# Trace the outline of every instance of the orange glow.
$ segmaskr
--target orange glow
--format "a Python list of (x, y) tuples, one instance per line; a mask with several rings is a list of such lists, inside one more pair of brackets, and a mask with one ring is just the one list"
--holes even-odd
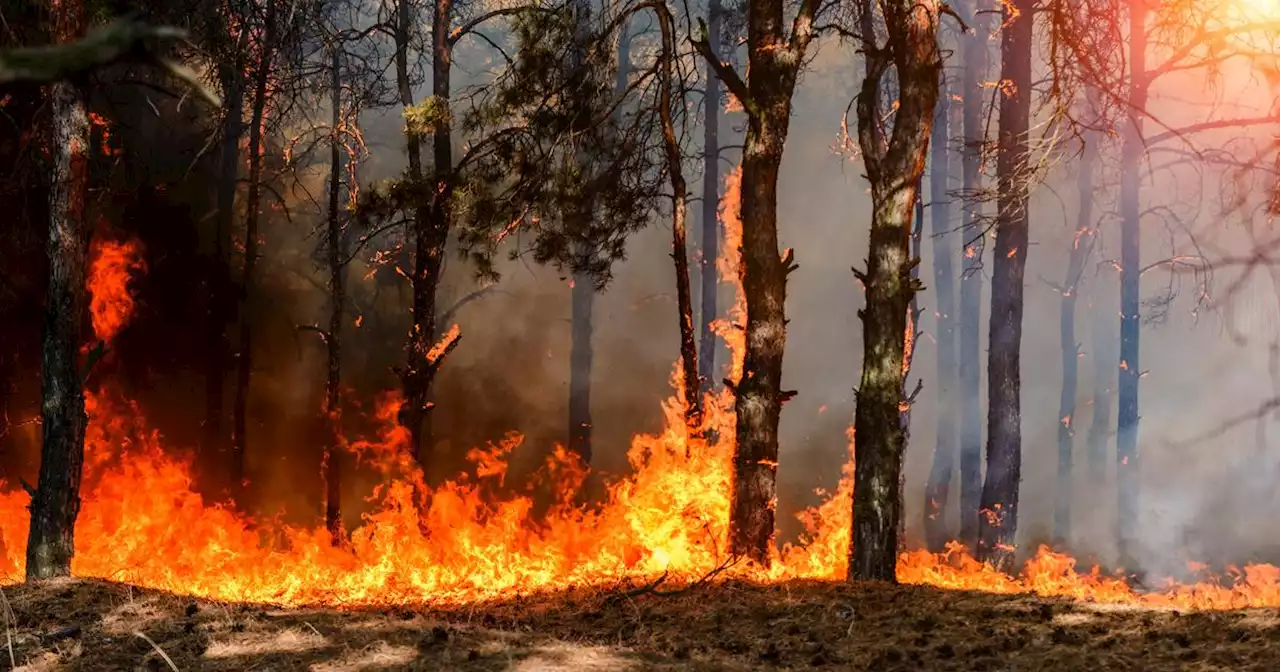
[(740, 275), (742, 235), (742, 222), (740, 218), (741, 165), (726, 174), (724, 191), (718, 211), (723, 228), (724, 237), (721, 254), (716, 261), (717, 270), (722, 281), (737, 287), (734, 304), (729, 308), (726, 318), (714, 322), (712, 328), (726, 343), (732, 354), (728, 379), (735, 382), (741, 379), (743, 368), (743, 357), (745, 353), (745, 336), (746, 314), (745, 298), (742, 293)]
[[(628, 454), (631, 474), (610, 483), (599, 507), (577, 507), (574, 497), (587, 474), (575, 455), (558, 446), (537, 471), (538, 480), (554, 490), (548, 511), (538, 515), (532, 495), (496, 495), (523, 440), (517, 433), (468, 454), (472, 469), (430, 489), (408, 448), (409, 433), (396, 422), (401, 399), (394, 393), (379, 398), (373, 414), (377, 430), (342, 446), (359, 464), (376, 469), (384, 478), (367, 499), (373, 505), (342, 548), (332, 546), (327, 529), (253, 519), (198, 495), (191, 456), (166, 445), (138, 407), (109, 388), (86, 393), (87, 428), (83, 503), (77, 526), (73, 573), (213, 599), (292, 605), (454, 604), (572, 586), (607, 587), (666, 574), (674, 581), (694, 581), (725, 565), (734, 434), (733, 395), (728, 389), (707, 396), (703, 431), (689, 432), (677, 395), (664, 402), (665, 428), (660, 434), (635, 436)], [(1263, 564), (1232, 571), (1228, 580), (1210, 578), (1193, 585), (1170, 585), (1155, 593), (1137, 594), (1125, 583), (1099, 571), (1077, 572), (1074, 559), (1041, 547), (1018, 576), (1009, 576), (976, 561), (955, 543), (942, 555), (917, 550), (900, 554), (897, 571), (900, 581), (939, 587), (1195, 609), (1280, 607), (1280, 568)], [(744, 563), (731, 566), (724, 576), (764, 583), (800, 578), (841, 580), (846, 574), (852, 515), (854, 436), (850, 428), (847, 458), (835, 493), (823, 493), (824, 503), (799, 514), (806, 531), (799, 543), (775, 550), (770, 568)], [(29, 499), (21, 488), (0, 488), (0, 583), (23, 580)], [(737, 215), (737, 172), (730, 178), (721, 213), (727, 232), (720, 272), (736, 278), (741, 225)], [(734, 352), (733, 375), (741, 376), (742, 331), (726, 327)], [(113, 312), (117, 331), (131, 310)], [(741, 319), (741, 302), (731, 312), (730, 325)], [(111, 268), (137, 268), (117, 261)], [(128, 274), (117, 284), (123, 294)]]
[(141, 245), (136, 241), (104, 241), (94, 246), (87, 284), (89, 294), (93, 329), (97, 338), (103, 341), (111, 341), (129, 320), (134, 310), (134, 301), (129, 291), (128, 284), (134, 274), (144, 272), (146, 267), (141, 255)]

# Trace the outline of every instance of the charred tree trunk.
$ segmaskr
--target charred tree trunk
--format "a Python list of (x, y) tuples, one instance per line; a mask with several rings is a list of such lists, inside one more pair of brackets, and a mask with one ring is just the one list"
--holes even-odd
[(1020, 352), (1024, 303), (1024, 282), (1029, 236), (1029, 147), (1033, 0), (1015, 0), (1005, 8), (1005, 23), (1002, 33), (1002, 79), (1011, 83), (1012, 92), (1001, 97), (998, 133), (998, 214), (993, 262), (988, 375), (988, 447), (979, 531), (978, 557), (1006, 571), (1011, 570), (1016, 532), (1021, 472)]
[(979, 510), (983, 485), (981, 379), (982, 352), (980, 345), (981, 306), (983, 259), (985, 250), (981, 191), (983, 187), (982, 166), (986, 130), (984, 126), (984, 83), (989, 67), (989, 52), (987, 44), (991, 29), (986, 12), (990, 11), (985, 0), (973, 0), (970, 22), (975, 34), (964, 38), (962, 87), (964, 148), (962, 154), (963, 193), (969, 201), (964, 208), (964, 225), (962, 231), (962, 268), (959, 315), (960, 320), (958, 364), (960, 409), (960, 541), (972, 549), (978, 540)]
[[(53, 170), (50, 181), (48, 257), (49, 269), (42, 355), (42, 453), (37, 488), (33, 494), (26, 560), (26, 575), (29, 581), (70, 575), (74, 548), (74, 529), (79, 510), (86, 424), (83, 387), (78, 361), (85, 302), (85, 278), (88, 244), (85, 211), (89, 174), (89, 125), (82, 92), (76, 83), (62, 81), (48, 87), (51, 109)], [(52, 34), (57, 43), (67, 43), (83, 35), (85, 28), (84, 8), (80, 0), (69, 0), (52, 5)]]
[(1140, 468), (1138, 450), (1140, 357), (1140, 276), (1141, 272), (1140, 185), (1139, 166), (1144, 149), (1142, 127), (1148, 88), (1148, 75), (1145, 64), (1147, 6), (1139, 0), (1129, 2), (1130, 67), (1129, 116), (1121, 132), (1121, 169), (1120, 192), (1121, 246), (1120, 308), (1121, 318), (1118, 385), (1118, 403), (1116, 480), (1118, 492), (1118, 550), (1122, 565), (1132, 569), (1133, 543), (1136, 539), (1138, 520), (1137, 506)]
[(948, 179), (950, 174), (949, 121), (950, 106), (948, 86), (944, 78), (940, 83), (931, 146), (930, 187), (933, 270), (936, 300), (937, 370), (936, 378), (938, 411), (936, 444), (925, 494), (924, 522), (926, 541), (931, 551), (940, 552), (952, 537), (947, 525), (948, 505), (957, 449), (956, 386), (957, 381), (955, 331), (955, 277), (951, 212), (948, 191)]
[(264, 118), (274, 50), (276, 7), (274, 0), (269, 0), (267, 4), (264, 30), (255, 77), (249, 143), (250, 168), (246, 199), (245, 254), (239, 293), (239, 356), (237, 364), (237, 381), (233, 409), (233, 426), (231, 448), (232, 488), (242, 490), (246, 487), (247, 425), (248, 400), (251, 389), (253, 308), (259, 243), (259, 225), (262, 187)]
[[(413, 289), (413, 321), (408, 346), (408, 363), (402, 375), (406, 400), (400, 412), (400, 422), (410, 430), (413, 450), (420, 464), (426, 470), (434, 443), (429, 420), (431, 386), (445, 353), (433, 353), (438, 289), (445, 247), (452, 224), (452, 214), (449, 208), (453, 182), (452, 136), (449, 115), (443, 114), (433, 121), (433, 179), (429, 184), (422, 166), (420, 135), (411, 128), (407, 134), (409, 161), (409, 177), (420, 194), (420, 202), (416, 204), (412, 218), (412, 237), (414, 241), (414, 263), (411, 277)], [(436, 0), (433, 9), (432, 34), (433, 64), (433, 96), (437, 105), (448, 106), (451, 95), (452, 42), (449, 35), (452, 13), (452, 0)], [(414, 105), (408, 70), (408, 58), (411, 18), (408, 0), (400, 0), (396, 33), (398, 87), (402, 103), (406, 109)]]
[(1059, 545), (1065, 544), (1070, 536), (1071, 518), (1072, 482), (1074, 463), (1074, 444), (1077, 409), (1079, 345), (1075, 326), (1079, 291), (1085, 265), (1093, 249), (1096, 230), (1092, 222), (1093, 177), (1098, 155), (1097, 136), (1091, 133), (1086, 135), (1077, 178), (1078, 191), (1082, 196), (1077, 216), (1077, 221), (1066, 274), (1061, 291), (1060, 318), (1060, 338), (1062, 373), (1058, 419), (1058, 469), (1055, 489), (1054, 538)]
[(584, 273), (574, 273), (571, 290), (571, 337), (569, 403), (569, 449), (578, 455), (586, 466), (591, 464), (592, 454), (591, 382), (594, 354), (592, 344), (595, 289), (593, 278)]
[[(699, 376), (706, 391), (715, 390), (715, 367), (717, 339), (713, 325), (718, 317), (718, 300), (719, 280), (716, 263), (718, 258), (721, 233), (718, 213), (719, 197), (719, 121), (721, 96), (719, 76), (711, 65), (707, 65), (704, 101), (704, 130), (702, 207), (701, 216), (700, 297)], [(719, 0), (708, 0), (708, 43), (712, 57), (719, 58), (722, 40), (722, 8)]]
[[(654, 9), (657, 14), (662, 34), (662, 57), (659, 108), (667, 166), (673, 197), (673, 256), (675, 264), (685, 404), (685, 423), (691, 433), (700, 430), (702, 418), (702, 401), (699, 381), (698, 358), (693, 313), (686, 235), (686, 217), (687, 185), (683, 174), (681, 150), (672, 117), (673, 60), (675, 56), (675, 30), (672, 18), (665, 6), (655, 4)], [(629, 41), (624, 26), (623, 43)], [(620, 65), (620, 71), (625, 70), (625, 65)]]
[(208, 292), (208, 316), (206, 325), (204, 449), (218, 456), (229, 475), (233, 462), (227, 453), (229, 445), (224, 427), (225, 388), (229, 349), (227, 330), (233, 310), (233, 288), (231, 280), (231, 239), (239, 177), (239, 142), (243, 132), (244, 76), (239, 57), (246, 49), (248, 31), (242, 29), (236, 51), (237, 57), (218, 71), (223, 90), (224, 116), (221, 122), (217, 195), (217, 207)]
[(803, 0), (788, 35), (784, 31), (782, 0), (755, 0), (747, 6), (748, 83), (716, 57), (707, 39), (705, 23), (696, 45), (704, 59), (712, 65), (731, 92), (742, 102), (747, 119), (741, 183), (742, 263), (739, 271), (746, 308), (746, 340), (742, 378), (734, 383), (736, 430), (733, 491), (731, 495), (729, 553), (764, 563), (770, 562), (775, 524), (778, 427), (783, 402), (795, 394), (781, 390), (782, 363), (786, 338), (785, 298), (787, 276), (792, 267), (792, 251), (779, 255), (777, 223), (777, 180), (788, 130), (795, 84), (812, 36), (817, 0)]
[(1110, 382), (1115, 381), (1114, 375), (1118, 369), (1118, 359), (1115, 349), (1118, 331), (1115, 322), (1115, 315), (1104, 298), (1100, 279), (1094, 283), (1091, 295), (1091, 347), (1093, 383), (1091, 404), (1092, 414), (1087, 438), (1088, 470), (1091, 482), (1100, 483), (1106, 476), (1107, 468), (1106, 461), (1112, 427), (1112, 407), (1114, 403)]
[(327, 371), (325, 413), (331, 431), (330, 442), (323, 451), (321, 465), (325, 489), (325, 525), (334, 543), (340, 543), (342, 538), (340, 445), (342, 428), (340, 387), (342, 330), (346, 299), (345, 292), (343, 236), (339, 202), (341, 191), (342, 170), (340, 129), (342, 121), (341, 112), (341, 93), (342, 89), (340, 47), (335, 43), (331, 56), (331, 125), (329, 198), (327, 224), (327, 258), (330, 277), (330, 317), (327, 338)]
[[(867, 73), (857, 100), (858, 137), (871, 187), (873, 211), (866, 273), (854, 271), (865, 290), (866, 306), (858, 313), (863, 325), (863, 370), (856, 397), (855, 432), (857, 439), (854, 485), (852, 545), (849, 568), (849, 580), (895, 581), (902, 504), (901, 478), (906, 436), (900, 415), (907, 349), (909, 310), (921, 283), (911, 275), (920, 260), (911, 256), (912, 218), (927, 155), (939, 87), (941, 60), (937, 44), (938, 4), (930, 1), (892, 0), (881, 4), (889, 36), (886, 44), (867, 55)], [(892, 134), (888, 139), (881, 125), (885, 74), (892, 68), (897, 74), (898, 94)], [(871, 26), (871, 3), (863, 5), (863, 34), (868, 44), (877, 44)]]

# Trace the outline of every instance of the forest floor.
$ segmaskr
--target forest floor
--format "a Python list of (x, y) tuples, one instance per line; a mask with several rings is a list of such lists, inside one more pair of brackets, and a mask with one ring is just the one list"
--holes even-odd
[(0, 669), (9, 668), (11, 658), (22, 670), (321, 670), (735, 670), (760, 669), (919, 670), (1280, 670), (1280, 614), (1274, 610), (1181, 613), (1166, 610), (942, 590), (917, 586), (855, 586), (806, 582), (767, 586), (717, 582), (666, 595), (655, 591), (578, 592), (444, 610), (403, 608), (372, 610), (292, 609), (209, 602), (93, 580), (63, 580), (35, 586), (17, 585), (2, 589), (12, 614), (0, 639)]

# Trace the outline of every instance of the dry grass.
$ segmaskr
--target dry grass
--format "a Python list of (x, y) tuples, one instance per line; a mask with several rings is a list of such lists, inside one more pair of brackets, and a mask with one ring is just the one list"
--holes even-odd
[[(932, 670), (1280, 670), (1280, 617), (1273, 611), (1190, 613), (938, 590), (927, 588), (796, 583), (765, 587), (717, 582), (667, 596), (648, 591), (579, 591), (443, 610), (367, 610), (289, 609), (206, 602), (98, 581), (73, 580), (5, 588), (14, 618), (10, 637), (19, 670), (308, 670), (338, 672), (361, 670), (737, 670), (753, 669)], [(10, 665), (4, 650), (0, 666)]]

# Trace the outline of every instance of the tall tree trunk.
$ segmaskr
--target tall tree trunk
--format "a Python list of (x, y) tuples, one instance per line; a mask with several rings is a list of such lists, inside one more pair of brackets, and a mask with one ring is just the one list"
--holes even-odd
[(268, 0), (254, 88), (249, 143), (250, 168), (246, 199), (245, 254), (239, 293), (239, 358), (237, 364), (237, 381), (233, 409), (233, 426), (231, 448), (232, 490), (246, 488), (247, 426), (248, 399), (251, 390), (252, 358), (253, 297), (255, 288), (259, 242), (259, 224), (262, 186), (264, 117), (274, 50), (276, 10), (275, 0)]
[(216, 192), (217, 207), (211, 264), (206, 328), (204, 449), (210, 453), (217, 455), (227, 474), (231, 474), (233, 463), (228, 453), (229, 445), (224, 427), (224, 412), (228, 342), (227, 329), (232, 314), (233, 288), (231, 280), (231, 235), (235, 214), (235, 203), (239, 179), (239, 142), (243, 133), (244, 75), (240, 56), (246, 50), (248, 30), (241, 30), (234, 58), (218, 70), (223, 90), (224, 115), (221, 123), (218, 176)]
[[(400, 422), (411, 431), (413, 450), (420, 464), (426, 469), (434, 442), (429, 421), (431, 385), (445, 353), (433, 353), (437, 297), (444, 252), (452, 222), (452, 214), (449, 207), (453, 183), (452, 135), (449, 114), (436, 118), (433, 130), (433, 166), (430, 201), (416, 204), (412, 219), (412, 235), (414, 242), (414, 263), (411, 277), (413, 289), (413, 322), (408, 345), (408, 363), (403, 375), (405, 401), (400, 413)], [(432, 19), (433, 93), (436, 104), (448, 107), (451, 95), (452, 43), (449, 36), (452, 14), (452, 0), (435, 0)], [(406, 109), (414, 105), (408, 73), (408, 54), (411, 20), (408, 0), (401, 0), (396, 34), (398, 87), (403, 105)], [(407, 136), (409, 159), (409, 179), (420, 184), (426, 177), (423, 170), (419, 135), (411, 129)]]
[(1090, 311), (1092, 372), (1093, 381), (1091, 407), (1092, 412), (1087, 439), (1089, 481), (1100, 484), (1106, 476), (1107, 468), (1106, 459), (1112, 427), (1112, 408), (1115, 402), (1110, 385), (1118, 369), (1118, 357), (1116, 351), (1118, 329), (1115, 323), (1115, 315), (1102, 290), (1102, 279), (1098, 278), (1092, 286)]
[(584, 273), (574, 273), (571, 290), (571, 337), (569, 403), (569, 449), (580, 457), (584, 465), (590, 465), (592, 460), (591, 383), (594, 353), (592, 345), (595, 287), (593, 278)]
[[(921, 282), (911, 276), (920, 259), (911, 256), (913, 206), (917, 202), (931, 135), (942, 65), (937, 43), (938, 5), (933, 1), (891, 0), (881, 3), (889, 36), (887, 44), (867, 57), (867, 73), (857, 100), (858, 138), (871, 188), (873, 208), (866, 273), (854, 271), (865, 290), (865, 307), (858, 313), (863, 325), (863, 369), (856, 397), (855, 423), (856, 451), (849, 579), (894, 582), (902, 508), (901, 477), (906, 435), (901, 416), (910, 306)], [(881, 110), (887, 103), (883, 77), (891, 67), (897, 74), (898, 94), (892, 137), (885, 138)], [(871, 2), (863, 4), (863, 35), (868, 44), (877, 44), (871, 24)]]
[(947, 525), (950, 490), (953, 477), (958, 437), (956, 425), (957, 397), (957, 383), (955, 331), (955, 276), (951, 211), (949, 206), (948, 181), (950, 174), (949, 122), (950, 104), (947, 82), (943, 79), (940, 84), (931, 144), (930, 195), (933, 272), (936, 300), (937, 381), (936, 396), (938, 407), (936, 441), (932, 464), (925, 493), (924, 523), (927, 547), (936, 552), (941, 551), (952, 536)]
[[(1054, 538), (1059, 545), (1064, 545), (1070, 537), (1075, 427), (1077, 422), (1078, 364), (1081, 349), (1077, 340), (1075, 324), (1079, 292), (1085, 265), (1093, 249), (1096, 231), (1092, 220), (1093, 178), (1098, 156), (1098, 136), (1089, 132), (1085, 137), (1077, 181), (1078, 191), (1081, 196), (1068, 267), (1061, 290), (1060, 317), (1060, 346), (1062, 373), (1058, 419), (1058, 469), (1055, 489)], [(1093, 100), (1092, 91), (1088, 97)]]
[(1118, 516), (1118, 549), (1122, 564), (1132, 569), (1133, 543), (1136, 539), (1138, 520), (1137, 506), (1140, 468), (1138, 450), (1140, 355), (1140, 275), (1141, 271), (1140, 188), (1139, 166), (1144, 149), (1142, 134), (1143, 117), (1148, 89), (1148, 75), (1145, 64), (1147, 7), (1141, 0), (1129, 1), (1130, 79), (1128, 118), (1121, 131), (1121, 172), (1120, 189), (1121, 251), (1120, 309), (1121, 317), (1118, 386), (1117, 460)]
[(803, 0), (788, 36), (784, 28), (782, 0), (755, 0), (747, 5), (748, 83), (717, 58), (710, 48), (705, 29), (696, 46), (730, 90), (742, 103), (748, 119), (742, 162), (741, 200), (742, 240), (740, 275), (746, 310), (744, 372), (734, 387), (736, 424), (733, 490), (730, 507), (729, 552), (762, 563), (770, 562), (775, 524), (778, 427), (783, 402), (795, 394), (781, 390), (782, 363), (786, 339), (786, 277), (792, 267), (792, 251), (779, 255), (777, 223), (777, 184), (790, 118), (794, 88), (812, 35), (816, 0)]
[(341, 50), (338, 44), (332, 46), (331, 63), (331, 111), (330, 176), (327, 233), (327, 258), (330, 276), (330, 317), (327, 337), (327, 372), (325, 413), (331, 432), (330, 439), (323, 452), (321, 465), (325, 487), (325, 524), (335, 544), (342, 539), (340, 444), (342, 431), (340, 385), (341, 363), (341, 339), (345, 307), (344, 254), (339, 201), (341, 194), (342, 165), (341, 154), (342, 141), (340, 136), (342, 99)]
[[(716, 390), (715, 373), (717, 338), (713, 326), (719, 314), (718, 303), (719, 278), (716, 265), (719, 254), (720, 226), (718, 215), (720, 174), (719, 169), (719, 120), (721, 99), (720, 82), (714, 67), (708, 64), (706, 70), (704, 107), (703, 187), (702, 191), (700, 277), (700, 350), (699, 375), (706, 391)], [(720, 0), (708, 0), (708, 43), (713, 57), (719, 58), (722, 39), (722, 9)]]
[[(675, 57), (675, 30), (672, 18), (665, 5), (654, 4), (654, 9), (657, 14), (662, 34), (662, 63), (660, 71), (661, 83), (659, 106), (667, 168), (673, 196), (673, 257), (675, 264), (681, 345), (680, 349), (684, 387), (686, 427), (692, 432), (700, 429), (702, 418), (702, 402), (700, 388), (686, 236), (686, 215), (687, 187), (682, 168), (682, 153), (672, 117), (673, 61)], [(619, 71), (626, 70), (626, 61), (621, 61)], [(629, 41), (624, 25), (623, 43)]]
[(1005, 8), (1005, 22), (1002, 32), (1002, 80), (1010, 83), (1013, 91), (1001, 97), (998, 133), (997, 179), (998, 183), (998, 210), (993, 261), (988, 374), (988, 447), (979, 532), (978, 557), (1004, 570), (1011, 571), (1016, 533), (1021, 469), (1020, 352), (1024, 306), (1024, 282), (1029, 236), (1029, 147), (1033, 13), (1033, 0), (1015, 0)]
[(962, 268), (959, 315), (960, 323), (958, 363), (960, 410), (960, 525), (959, 540), (970, 548), (975, 547), (978, 539), (979, 511), (983, 485), (982, 460), (982, 411), (980, 327), (983, 262), (985, 249), (981, 199), (983, 150), (986, 136), (984, 121), (985, 91), (982, 86), (989, 69), (989, 49), (987, 43), (992, 27), (987, 12), (991, 11), (986, 0), (972, 0), (969, 23), (975, 34), (964, 38), (962, 87), (964, 148), (962, 154), (963, 193), (968, 201), (964, 207), (964, 225), (962, 231)]
[[(85, 303), (85, 277), (88, 245), (85, 211), (88, 182), (89, 124), (82, 93), (76, 84), (64, 81), (51, 85), (48, 90), (51, 105), (53, 170), (50, 181), (48, 257), (49, 269), (42, 355), (42, 448), (38, 484), (32, 498), (25, 571), (29, 581), (69, 575), (74, 551), (74, 529), (79, 510), (86, 423), (82, 377), (77, 365)], [(84, 35), (85, 27), (84, 8), (80, 0), (62, 0), (51, 7), (52, 35), (57, 43), (68, 43)]]

